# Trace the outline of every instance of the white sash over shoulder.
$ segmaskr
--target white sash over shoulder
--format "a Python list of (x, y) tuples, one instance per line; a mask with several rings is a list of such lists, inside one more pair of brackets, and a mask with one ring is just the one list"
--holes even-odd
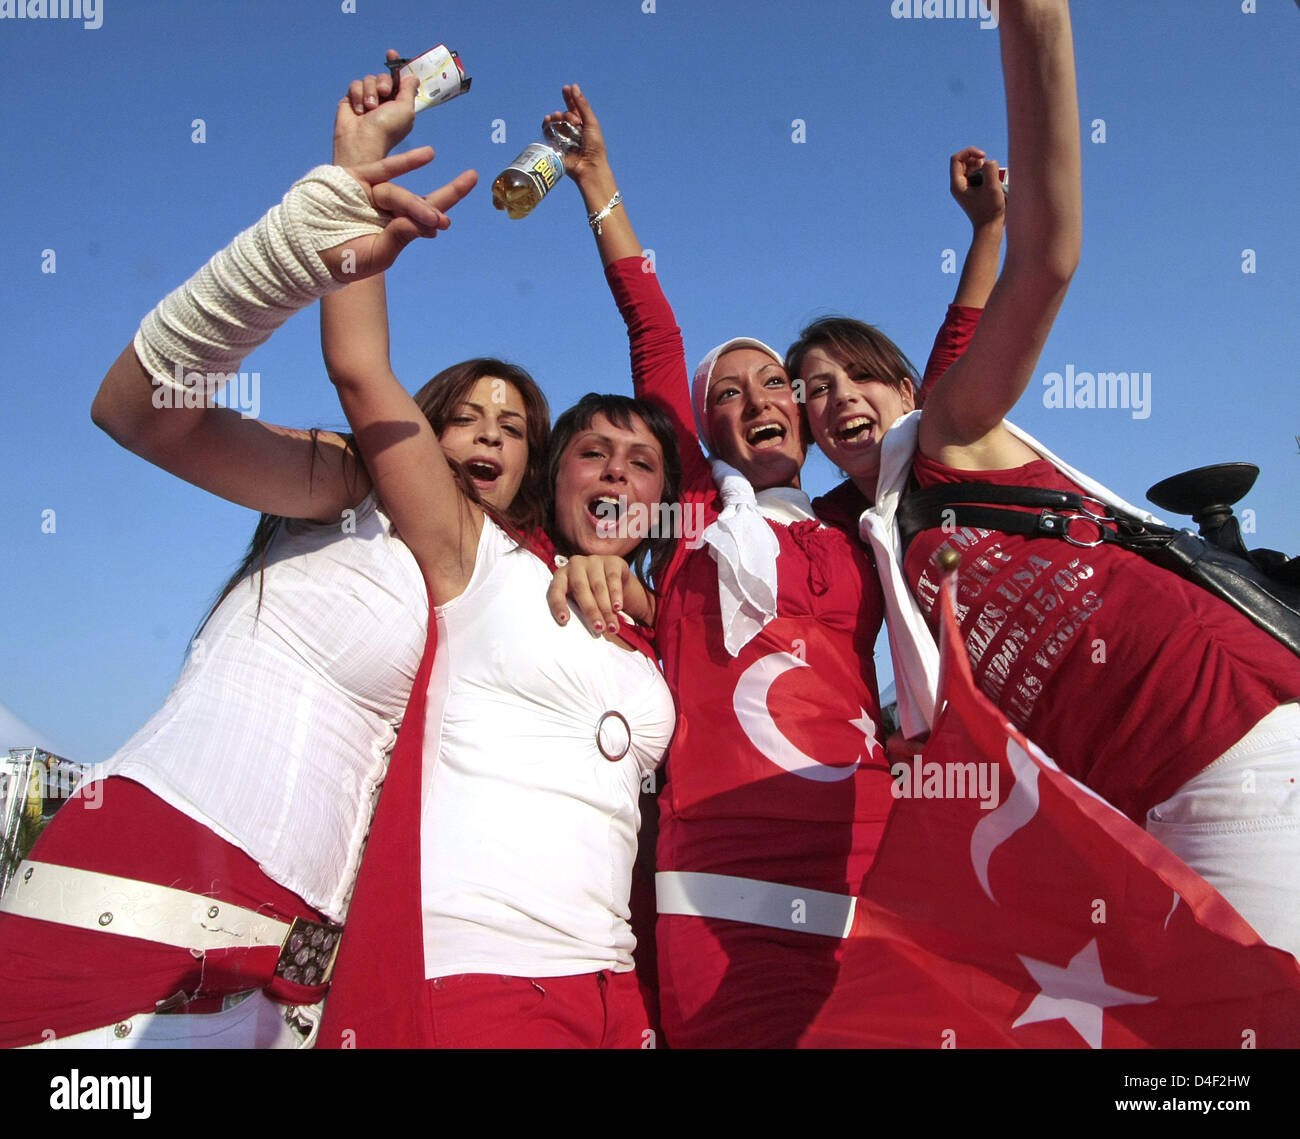
[(777, 615), (778, 582), (777, 575), (778, 540), (765, 519), (788, 525), (796, 521), (815, 520), (807, 494), (795, 488), (779, 487), (755, 492), (745, 476), (721, 460), (713, 460), (712, 471), (724, 504), (717, 520), (704, 530), (701, 539), (718, 565), (719, 590), (725, 647), (732, 658)]

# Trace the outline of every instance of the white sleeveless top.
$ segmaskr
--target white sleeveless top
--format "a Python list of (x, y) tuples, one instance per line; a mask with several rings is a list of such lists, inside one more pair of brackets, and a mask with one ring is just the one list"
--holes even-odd
[(349, 902), (373, 806), (421, 658), (427, 629), (428, 594), (417, 564), (370, 494), (355, 510), (355, 525), (284, 522), (268, 547), (260, 611), (256, 574), (242, 579), (217, 608), (198, 637), (164, 706), (92, 775), (128, 777), (256, 859), (263, 871), (335, 921), (343, 919)]
[(541, 977), (633, 968), (628, 901), (639, 823), (638, 797), (643, 779), (659, 762), (675, 728), (674, 703), (661, 673), (648, 657), (593, 637), (576, 617), (563, 627), (555, 624), (545, 597), (552, 573), (534, 554), (516, 544), (485, 518), (472, 577), (464, 593), (435, 610), (439, 641), (431, 678), (424, 745), (421, 868), (426, 977), (479, 973)]

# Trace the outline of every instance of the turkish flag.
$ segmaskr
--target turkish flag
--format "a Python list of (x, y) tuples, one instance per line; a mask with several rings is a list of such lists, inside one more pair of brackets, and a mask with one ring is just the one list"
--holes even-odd
[(316, 1048), (431, 1048), (436, 1046), (422, 996), (425, 985), (420, 868), (420, 832), (423, 743), (428, 689), (437, 647), (437, 625), (432, 596), (425, 649), (379, 799), (352, 898), (317, 1041)]
[(1300, 1046), (1300, 964), (1288, 953), (1268, 946), (1210, 885), (1126, 817), (1059, 770), (975, 689), (953, 610), (951, 576), (943, 592), (940, 696), (948, 703), (922, 756), (894, 767), (898, 801), (858, 903), (839, 979), (819, 1016), (800, 1041), (803, 1047), (1271, 1048)]

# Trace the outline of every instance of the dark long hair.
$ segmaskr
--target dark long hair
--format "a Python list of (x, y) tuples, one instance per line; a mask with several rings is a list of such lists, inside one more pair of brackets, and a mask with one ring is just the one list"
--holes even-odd
[[(589, 429), (595, 416), (602, 413), (615, 427), (626, 430), (633, 428), (633, 417), (639, 418), (660, 444), (664, 458), (664, 482), (659, 501), (670, 505), (679, 501), (681, 493), (682, 469), (675, 432), (666, 414), (654, 404), (622, 395), (589, 393), (559, 416), (552, 430), (546, 480), (548, 495), (546, 518), (547, 528), (561, 553), (570, 553), (558, 545), (560, 537), (556, 532), (554, 492), (561, 460), (566, 449), (576, 435)], [(659, 581), (673, 554), (678, 537), (670, 533), (659, 533), (643, 540), (627, 558), (637, 576), (646, 584)]]
[[(417, 391), (413, 398), (439, 437), (456, 408), (466, 399), (476, 383), (483, 378), (503, 379), (516, 387), (525, 405), (528, 460), (521, 486), (502, 519), (511, 527), (525, 533), (541, 526), (546, 517), (548, 497), (544, 481), (549, 438), (550, 407), (535, 380), (521, 367), (493, 358), (476, 358), (453, 365), (437, 374)], [(195, 631), (198, 637), (216, 609), (243, 579), (255, 571), (258, 576), (258, 608), (260, 612), (267, 551), (285, 518), (264, 512), (260, 517), (246, 553)], [(364, 467), (352, 434), (345, 434), (344, 476), (354, 478)], [(471, 500), (483, 505), (475, 487), (459, 463), (448, 460), (461, 489)], [(317, 458), (319, 429), (311, 429), (312, 447), (309, 462), (309, 480)]]

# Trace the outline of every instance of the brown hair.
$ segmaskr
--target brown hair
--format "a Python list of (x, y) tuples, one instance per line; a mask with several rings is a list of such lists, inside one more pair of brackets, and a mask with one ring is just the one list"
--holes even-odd
[[(437, 435), (441, 434), (456, 408), (465, 400), (476, 383), (483, 378), (498, 378), (515, 385), (525, 405), (528, 461), (520, 488), (502, 519), (482, 502), (474, 486), (458, 462), (448, 461), (462, 491), (507, 527), (523, 534), (540, 527), (546, 518), (549, 496), (543, 483), (550, 432), (550, 407), (536, 382), (525, 369), (494, 358), (476, 358), (445, 368), (420, 388), (413, 398)], [(280, 516), (262, 513), (246, 553), (201, 622), (194, 636), (199, 636), (216, 609), (242, 579), (254, 571), (258, 572), (258, 607), (260, 612), (265, 564), (268, 548), (284, 519)], [(365, 469), (351, 434), (345, 434), (345, 470)], [(316, 462), (318, 429), (311, 429), (312, 447), (309, 469), (309, 480)]]
[[(505, 519), (516, 530), (525, 534), (542, 526), (547, 517), (549, 495), (545, 484), (550, 426), (550, 410), (546, 398), (529, 373), (522, 368), (494, 358), (475, 358), (449, 367), (433, 377), (412, 397), (439, 437), (457, 407), (467, 399), (475, 384), (485, 378), (500, 379), (510, 383), (518, 390), (525, 406), (528, 458), (522, 482), (514, 499), (505, 512)], [(471, 482), (457, 463), (449, 460), (462, 490), (471, 500), (482, 504)]]
[[(912, 362), (891, 339), (874, 326), (852, 318), (832, 316), (817, 320), (803, 329), (798, 340), (786, 352), (786, 369), (792, 379), (800, 377), (806, 353), (817, 347), (827, 348), (843, 360), (862, 368), (873, 378), (893, 386), (903, 393), (909, 387), (919, 402), (920, 376)], [(802, 408), (806, 403), (806, 399), (800, 401)]]

